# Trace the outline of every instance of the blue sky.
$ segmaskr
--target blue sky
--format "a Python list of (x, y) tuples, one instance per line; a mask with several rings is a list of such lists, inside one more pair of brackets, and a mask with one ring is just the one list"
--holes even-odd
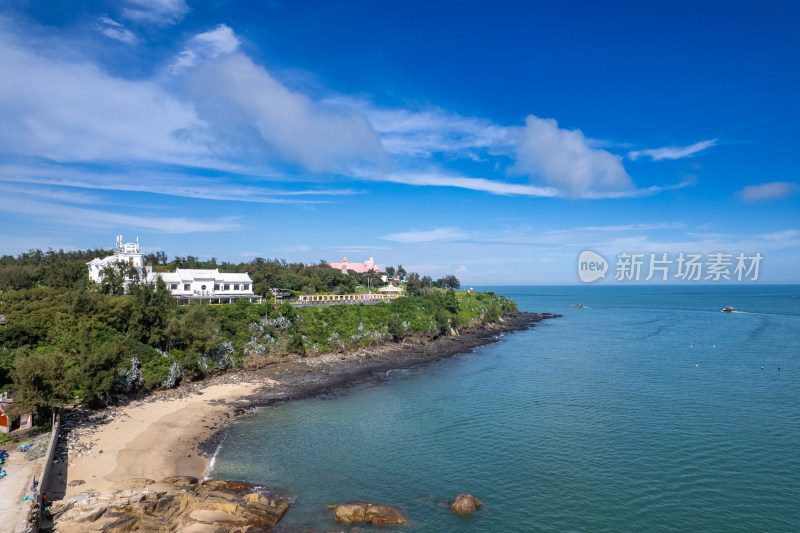
[(63, 1), (33, 2), (8, 0), (0, 4), (0, 254), (17, 254), (32, 248), (79, 249), (112, 246), (117, 233), (129, 241), (138, 236), (145, 250), (239, 262), (260, 256), (307, 262), (374, 259), (435, 277), (454, 272), (466, 284), (575, 283), (577, 254), (588, 247), (612, 259), (621, 252), (763, 253), (760, 282), (800, 282), (800, 174), (796, 156), (800, 129), (800, 5), (796, 2), (613, 2), (243, 2), (175, 0)]

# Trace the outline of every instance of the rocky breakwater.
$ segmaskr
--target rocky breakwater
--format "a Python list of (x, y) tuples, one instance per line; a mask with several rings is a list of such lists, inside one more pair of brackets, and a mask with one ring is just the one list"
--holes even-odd
[(101, 531), (111, 533), (127, 533), (131, 531), (181, 531), (189, 533), (245, 533), (269, 530), (279, 521), (291, 504), (286, 497), (267, 496), (248, 483), (209, 480), (201, 483), (193, 477), (177, 476), (164, 479), (158, 482), (150, 479), (134, 479), (122, 484), (119, 489), (100, 493), (92, 491), (76, 494), (63, 501), (53, 503), (51, 510), (55, 524), (53, 531), (57, 533), (75, 533), (91, 531)]

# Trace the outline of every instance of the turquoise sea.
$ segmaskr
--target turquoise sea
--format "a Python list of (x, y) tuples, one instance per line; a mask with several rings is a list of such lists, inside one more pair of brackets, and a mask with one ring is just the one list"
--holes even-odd
[[(628, 531), (777, 532), (800, 531), (800, 286), (638, 286), (482, 287), (513, 298), (522, 310), (563, 313), (562, 318), (545, 322), (529, 331), (505, 335), (496, 343), (426, 367), (389, 373), (386, 380), (349, 389), (337, 395), (266, 408), (235, 421), (216, 458), (212, 477), (287, 487), (296, 501), (280, 524), (292, 531), (350, 530), (334, 524), (328, 504), (362, 499), (404, 507), (411, 524), (390, 529), (413, 532), (624, 532)], [(486, 504), (472, 517), (457, 517), (442, 502), (461, 493), (472, 493)], [(720, 313), (727, 304), (742, 312)]]

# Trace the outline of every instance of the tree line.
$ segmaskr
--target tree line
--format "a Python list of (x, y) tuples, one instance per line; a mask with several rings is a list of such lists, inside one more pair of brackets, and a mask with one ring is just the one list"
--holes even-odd
[[(492, 294), (458, 293), (451, 287), (459, 282), (451, 278), (447, 290), (440, 288), (445, 282), (411, 272), (405, 281), (409, 297), (371, 306), (340, 306), (294, 309), (290, 304), (253, 304), (244, 299), (230, 305), (178, 305), (161, 279), (154, 284), (133, 281), (125, 294), (119, 278), (99, 285), (89, 282), (86, 261), (112, 254), (107, 249), (71, 252), (50, 251), (0, 257), (0, 313), (6, 316), (6, 326), (0, 326), (0, 390), (11, 390), (17, 401), (17, 409), (30, 409), (40, 414), (65, 403), (80, 401), (89, 405), (104, 405), (116, 394), (159, 389), (239, 365), (260, 365), (292, 354), (307, 355), (399, 340), (409, 335), (435, 335), (478, 320), (493, 321), (516, 307), (513, 302)], [(220, 269), (247, 271), (258, 285), (257, 293), (269, 295), (269, 288), (278, 287), (299, 291), (350, 292), (358, 285), (377, 284), (377, 273), (347, 275), (324, 264), (309, 266), (259, 258), (239, 265), (219, 264)], [(165, 263), (162, 256), (153, 268), (175, 268), (178, 261)], [(188, 268), (201, 268), (202, 262), (182, 258)], [(21, 268), (25, 273), (14, 278)]]

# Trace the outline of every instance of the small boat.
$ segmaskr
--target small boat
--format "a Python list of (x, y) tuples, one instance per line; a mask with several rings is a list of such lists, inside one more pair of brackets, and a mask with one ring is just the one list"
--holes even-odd
[(722, 312), (731, 313), (735, 312), (734, 308), (732, 306), (728, 306), (721, 309)]
[(585, 307), (581, 304), (571, 304), (570, 307), (573, 308), (580, 308)]

